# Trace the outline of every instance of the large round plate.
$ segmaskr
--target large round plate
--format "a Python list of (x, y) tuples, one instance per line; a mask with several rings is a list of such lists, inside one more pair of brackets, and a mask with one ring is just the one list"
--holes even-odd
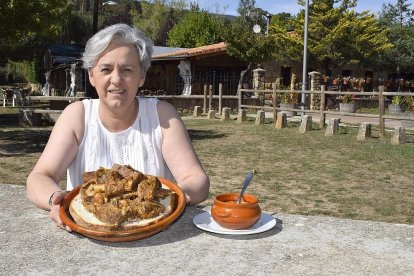
[(79, 225), (74, 221), (69, 211), (69, 206), (73, 198), (79, 193), (81, 186), (75, 188), (66, 195), (60, 207), (60, 216), (64, 224), (70, 227), (73, 231), (90, 238), (103, 241), (118, 242), (130, 241), (142, 239), (153, 235), (163, 230), (173, 223), (182, 213), (186, 206), (185, 195), (181, 188), (176, 184), (164, 178), (158, 177), (161, 183), (167, 186), (176, 193), (178, 198), (171, 214), (162, 220), (154, 224), (147, 226), (129, 230), (117, 231), (98, 231), (89, 229)]

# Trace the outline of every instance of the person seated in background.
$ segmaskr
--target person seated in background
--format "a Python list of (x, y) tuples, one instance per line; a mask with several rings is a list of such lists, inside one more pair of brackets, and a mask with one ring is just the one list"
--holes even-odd
[(88, 40), (83, 55), (83, 67), (88, 70), (90, 83), (96, 88), (99, 98), (75, 102), (66, 107), (55, 124), (47, 144), (37, 163), (27, 179), (27, 195), (30, 201), (38, 207), (50, 211), (50, 217), (58, 227), (71, 231), (69, 227), (63, 224), (59, 216), (59, 207), (66, 191), (62, 191), (58, 184), (67, 172), (67, 190), (71, 190), (82, 183), (82, 172), (97, 170), (100, 166), (110, 168), (114, 164), (126, 164), (146, 174), (154, 175), (173, 180), (183, 189), (188, 204), (196, 204), (205, 200), (209, 192), (210, 182), (193, 147), (187, 131), (176, 109), (168, 103), (154, 98), (141, 98), (136, 96), (138, 90), (144, 83), (146, 74), (151, 64), (153, 42), (137, 29), (124, 24), (115, 24), (99, 31)]

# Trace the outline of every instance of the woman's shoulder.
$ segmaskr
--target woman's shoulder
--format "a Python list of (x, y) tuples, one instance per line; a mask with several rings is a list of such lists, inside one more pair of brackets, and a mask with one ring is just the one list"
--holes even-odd
[(81, 117), (83, 117), (84, 107), (83, 103), (81, 101), (77, 101), (70, 104), (63, 110), (62, 115), (68, 116), (72, 118)]
[(56, 123), (56, 126), (60, 128), (61, 127), (67, 129), (72, 129), (79, 137), (79, 134), (83, 132), (84, 120), (84, 106), (82, 102), (81, 101), (77, 101), (70, 104), (63, 110)]

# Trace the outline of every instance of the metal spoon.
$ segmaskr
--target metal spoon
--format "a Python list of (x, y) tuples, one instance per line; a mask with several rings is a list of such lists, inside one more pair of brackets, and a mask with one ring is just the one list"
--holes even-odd
[(251, 181), (253, 177), (253, 173), (252, 172), (248, 172), (244, 181), (242, 189), (239, 196), (236, 201), (237, 204), (240, 204), (241, 199), (247, 187)]

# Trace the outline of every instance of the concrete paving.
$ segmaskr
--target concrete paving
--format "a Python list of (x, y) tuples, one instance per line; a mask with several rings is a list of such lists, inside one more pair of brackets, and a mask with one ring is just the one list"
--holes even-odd
[(195, 227), (192, 222), (194, 216), (208, 210), (208, 206), (188, 206), (182, 216), (170, 227), (164, 231), (143, 240), (120, 243), (113, 243), (97, 241), (56, 228), (48, 217), (48, 212), (37, 209), (26, 200), (24, 186), (0, 184), (0, 275), (195, 275), (395, 275), (414, 275), (414, 225), (395, 224), (379, 222), (347, 220), (328, 217), (281, 214), (270, 214), (278, 220), (276, 226), (268, 231), (260, 234), (241, 236), (212, 234)]

